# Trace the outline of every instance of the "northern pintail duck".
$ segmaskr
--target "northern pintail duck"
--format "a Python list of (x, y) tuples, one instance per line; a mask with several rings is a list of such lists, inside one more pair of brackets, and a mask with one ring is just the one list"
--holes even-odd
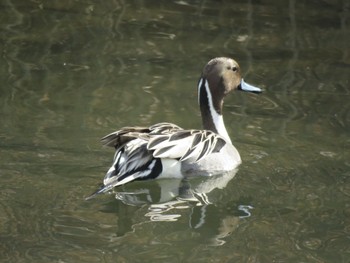
[(224, 124), (222, 113), (224, 97), (233, 90), (241, 90), (260, 94), (261, 89), (245, 83), (241, 75), (241, 71), (237, 62), (230, 58), (220, 57), (210, 60), (204, 68), (198, 83), (198, 101), (202, 118), (203, 130), (189, 129), (183, 129), (174, 124), (165, 122), (156, 124), (149, 127), (125, 127), (100, 139), (104, 145), (114, 147), (116, 151), (112, 165), (105, 176), (102, 187), (92, 195), (88, 199), (98, 194), (106, 192), (117, 186), (123, 185), (135, 180), (140, 180), (164, 178), (179, 178), (202, 175), (206, 176), (226, 172), (234, 169), (242, 162), (237, 150), (233, 145)]

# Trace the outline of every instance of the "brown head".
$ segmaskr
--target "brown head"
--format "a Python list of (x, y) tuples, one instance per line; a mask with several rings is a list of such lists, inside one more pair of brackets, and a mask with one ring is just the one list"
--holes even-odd
[(231, 90), (237, 89), (241, 82), (241, 72), (240, 68), (238, 64), (235, 60), (229, 58), (221, 57), (210, 60), (204, 68), (202, 74), (201, 78), (206, 79), (208, 82), (210, 90), (214, 99), (213, 103), (216, 111), (220, 114), (222, 109), (223, 99)]

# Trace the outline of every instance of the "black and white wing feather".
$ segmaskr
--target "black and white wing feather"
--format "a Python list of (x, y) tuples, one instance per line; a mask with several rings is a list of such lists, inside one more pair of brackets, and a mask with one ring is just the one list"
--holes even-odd
[(151, 136), (148, 142), (147, 149), (153, 151), (153, 156), (157, 158), (164, 158), (177, 159), (180, 161), (184, 161), (189, 159), (197, 162), (204, 158), (211, 153), (215, 152), (219, 152), (226, 142), (222, 137), (211, 131), (205, 130), (179, 130), (181, 131), (176, 131), (171, 134), (167, 134), (155, 136)]

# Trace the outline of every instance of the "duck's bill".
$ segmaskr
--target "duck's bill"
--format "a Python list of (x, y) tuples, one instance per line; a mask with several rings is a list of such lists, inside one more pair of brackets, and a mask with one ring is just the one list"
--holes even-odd
[(238, 89), (243, 91), (257, 93), (261, 93), (262, 91), (263, 90), (259, 88), (254, 86), (247, 83), (242, 79), (240, 84), (238, 88)]

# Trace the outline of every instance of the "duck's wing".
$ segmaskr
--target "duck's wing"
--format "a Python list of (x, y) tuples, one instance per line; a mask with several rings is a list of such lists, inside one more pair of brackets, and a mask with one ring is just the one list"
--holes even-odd
[(220, 151), (221, 149), (226, 143), (223, 137), (209, 130), (185, 130), (174, 124), (163, 122), (147, 127), (125, 127), (102, 138), (101, 140), (104, 145), (115, 147), (118, 151), (131, 141), (137, 139), (141, 139), (148, 142), (147, 145), (147, 150), (152, 151), (155, 158), (166, 158), (175, 159), (182, 161), (192, 158), (196, 161), (199, 161), (211, 153)]
[(124, 145), (130, 141), (136, 139), (141, 134), (148, 134), (151, 130), (147, 127), (124, 127), (119, 130), (111, 133), (105, 136), (101, 139), (101, 143), (105, 146), (113, 147), (117, 149), (121, 146)]
[(174, 124), (164, 122), (153, 125), (149, 127), (124, 127), (117, 131), (111, 133), (105, 136), (101, 140), (102, 145), (113, 147), (117, 149), (134, 139), (138, 138), (143, 139), (148, 141), (150, 139), (150, 135), (156, 135), (169, 134), (175, 131), (181, 130), (183, 129)]
[(163, 122), (161, 123), (155, 124), (149, 127), (151, 134), (171, 134), (177, 131), (183, 130), (182, 128), (172, 123)]
[(148, 141), (147, 149), (153, 151), (153, 156), (156, 158), (166, 158), (177, 159), (180, 161), (184, 161), (188, 159), (192, 159), (196, 162), (204, 158), (210, 154), (215, 152), (219, 152), (226, 143), (223, 137), (211, 131), (207, 130), (175, 130), (170, 133), (162, 134), (157, 134), (151, 135)]

